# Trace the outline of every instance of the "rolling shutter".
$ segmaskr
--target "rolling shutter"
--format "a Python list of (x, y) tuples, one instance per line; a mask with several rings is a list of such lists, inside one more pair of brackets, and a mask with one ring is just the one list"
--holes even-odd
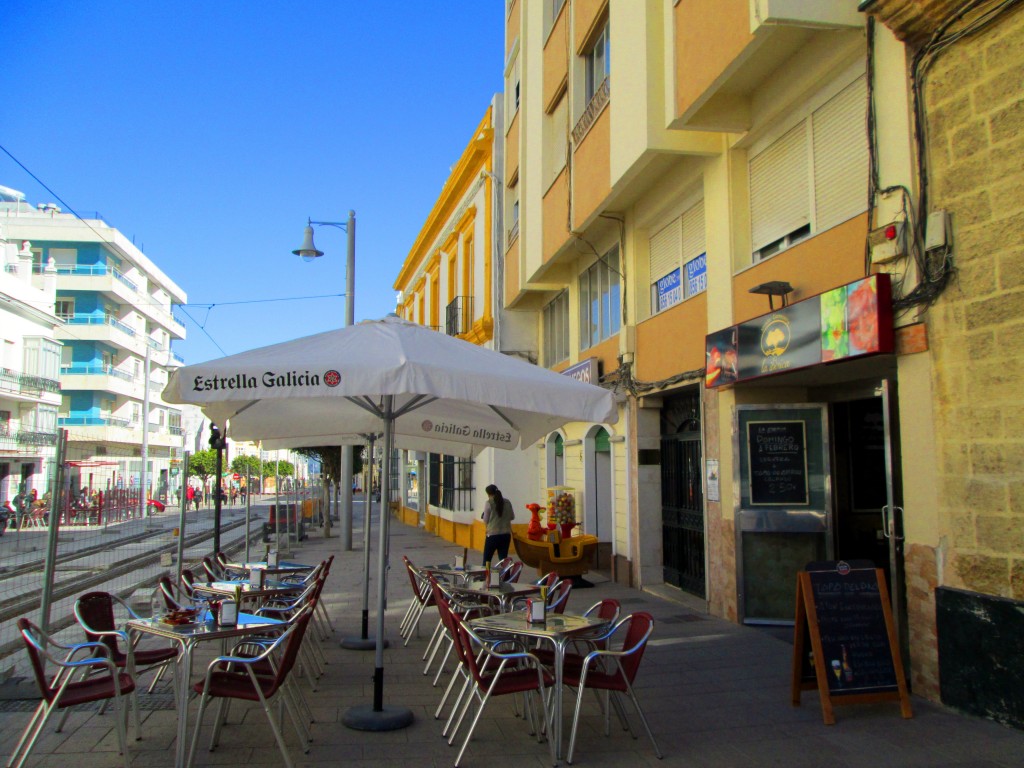
[(686, 262), (706, 251), (704, 203), (703, 199), (684, 213), (682, 219), (682, 261)]
[(680, 266), (681, 231), (680, 220), (677, 218), (650, 238), (650, 279), (652, 284)]
[(768, 244), (780, 239), (809, 222), (810, 204), (806, 120), (800, 123), (749, 161), (750, 206), (751, 216), (752, 250), (756, 251)]
[(812, 116), (813, 153), (815, 197), (815, 231), (819, 232), (835, 226), (865, 211), (867, 207), (868, 163), (868, 147), (866, 125), (866, 80), (861, 77), (815, 111)]

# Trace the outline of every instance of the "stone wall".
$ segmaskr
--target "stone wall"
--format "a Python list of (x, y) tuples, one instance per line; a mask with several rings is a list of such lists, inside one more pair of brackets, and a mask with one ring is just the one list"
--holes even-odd
[[(931, 182), (930, 210), (946, 209), (953, 216), (955, 278), (927, 316), (935, 361), (935, 418), (941, 477), (940, 535), (947, 559), (940, 578), (946, 585), (998, 596), (1024, 599), (1024, 386), (1024, 208), (1024, 5), (1019, 5), (984, 31), (957, 42), (937, 58), (924, 83)], [(923, 562), (929, 557), (917, 551), (911, 556)]]

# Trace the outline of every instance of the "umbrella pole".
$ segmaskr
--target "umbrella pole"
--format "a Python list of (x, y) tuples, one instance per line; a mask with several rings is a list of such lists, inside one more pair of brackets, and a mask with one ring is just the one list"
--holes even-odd
[[(361, 620), (361, 637), (345, 637), (340, 644), (342, 648), (353, 650), (376, 650), (376, 639), (368, 637), (370, 562), (370, 526), (372, 506), (372, 495), (370, 491), (372, 483), (372, 466), (374, 451), (375, 437), (371, 435), (368, 442), (368, 462), (364, 464), (364, 480), (363, 484), (364, 494), (363, 553), (363, 569), (364, 573), (362, 613)], [(388, 639), (384, 639), (384, 648), (388, 645)]]
[(393, 395), (385, 395), (383, 404), (384, 408), (383, 420), (384, 424), (384, 453), (381, 484), (382, 488), (380, 510), (377, 597), (377, 616), (374, 684), (374, 701), (372, 707), (352, 707), (343, 716), (343, 723), (350, 728), (367, 731), (388, 731), (408, 727), (413, 721), (413, 713), (409, 708), (394, 706), (385, 707), (383, 703), (383, 657), (384, 609), (386, 597), (385, 557), (389, 527), (389, 511), (391, 468), (391, 458), (393, 443)]

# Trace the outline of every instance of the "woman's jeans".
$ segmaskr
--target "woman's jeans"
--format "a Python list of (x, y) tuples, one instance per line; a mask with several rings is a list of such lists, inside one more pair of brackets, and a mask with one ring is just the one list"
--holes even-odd
[(499, 560), (507, 557), (511, 541), (511, 534), (498, 534), (496, 535), (489, 535), (485, 539), (483, 558), (483, 564), (486, 566), (490, 561), (496, 551), (499, 556)]

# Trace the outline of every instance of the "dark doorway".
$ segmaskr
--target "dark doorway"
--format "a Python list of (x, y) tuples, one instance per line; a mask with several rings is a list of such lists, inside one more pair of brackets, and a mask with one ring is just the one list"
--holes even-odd
[(890, 563), (890, 540), (885, 536), (883, 508), (887, 505), (886, 433), (882, 398), (868, 398), (832, 403), (835, 496), (834, 543), (836, 559), (870, 559), (878, 567), (885, 569), (888, 583), (893, 584)]
[(664, 581), (700, 597), (705, 597), (705, 557), (700, 406), (699, 389), (683, 395), (666, 400), (661, 415), (661, 473)]

